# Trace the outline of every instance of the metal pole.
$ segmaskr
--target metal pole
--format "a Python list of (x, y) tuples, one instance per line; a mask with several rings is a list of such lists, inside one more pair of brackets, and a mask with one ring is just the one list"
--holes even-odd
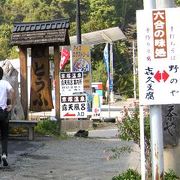
[[(163, 141), (162, 124), (162, 114), (161, 107), (160, 105), (156, 105), (154, 106), (150, 106), (150, 124), (151, 142), (151, 150), (152, 168), (152, 179), (154, 180), (158, 180), (163, 179), (164, 175), (164, 168), (163, 151)], [(152, 5), (156, 5), (154, 1)], [(153, 8), (157, 8), (155, 7), (151, 7), (151, 9)]]
[(77, 40), (77, 44), (81, 44), (81, 26), (80, 11), (80, 0), (77, 0), (76, 3), (76, 28)]
[(152, 163), (152, 179), (154, 180), (158, 180), (163, 179), (164, 173), (164, 168), (163, 151), (163, 139), (162, 122), (162, 113), (161, 106), (159, 105), (153, 105), (155, 106), (150, 106), (150, 120), (151, 138), (151, 145)]
[[(163, 137), (162, 118), (162, 109), (160, 105), (156, 105), (154, 106), (150, 106), (150, 119), (151, 137), (151, 144), (152, 162), (152, 179), (154, 180), (158, 180), (163, 179), (164, 175), (164, 167), (163, 148)], [(168, 7), (173, 4), (172, 1), (168, 0), (156, 0), (156, 8), (164, 8)]]
[[(158, 180), (161, 179), (163, 179), (164, 172), (164, 159), (163, 154), (164, 150), (163, 139), (163, 134), (162, 117), (162, 107), (157, 105), (155, 110), (154, 107), (153, 107), (151, 111), (155, 113), (157, 113), (153, 115), (157, 117), (152, 117), (151, 126), (152, 126), (151, 129), (154, 129), (154, 136), (150, 140), (155, 142), (152, 142), (153, 147), (152, 148), (152, 154), (153, 162), (152, 160), (153, 167), (152, 165), (153, 171), (153, 179), (156, 180), (158, 175)], [(166, 8), (175, 7), (175, 3), (174, 0), (156, 0), (156, 8), (158, 9), (162, 8)], [(156, 149), (156, 147), (155, 143), (157, 144), (157, 148), (159, 148), (160, 149)], [(156, 153), (156, 150), (159, 150), (159, 152), (157, 151)], [(159, 158), (159, 160), (156, 159)], [(158, 167), (159, 169), (156, 168)], [(154, 118), (154, 122), (153, 120)], [(158, 112), (155, 112), (156, 111)], [(158, 163), (160, 164), (157, 164)]]
[[(145, 165), (146, 165), (145, 162), (145, 149), (144, 134), (144, 120), (143, 107), (140, 106), (140, 136), (141, 142), (140, 140), (141, 146), (141, 175), (142, 180), (145, 180), (145, 168), (146, 170)], [(155, 0), (144, 0), (143, 2), (144, 6), (145, 11), (146, 10), (150, 9), (154, 9), (156, 7), (156, 3)], [(157, 118), (156, 121), (158, 121)], [(150, 108), (151, 110), (151, 107)]]

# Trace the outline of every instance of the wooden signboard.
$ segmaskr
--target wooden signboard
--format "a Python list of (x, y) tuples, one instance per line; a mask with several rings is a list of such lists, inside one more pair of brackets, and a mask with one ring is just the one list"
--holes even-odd
[(49, 55), (49, 50), (48, 46), (38, 46), (38, 49), (37, 47), (33, 47), (32, 50), (32, 57), (31, 76), (31, 83), (30, 102), (30, 110), (33, 111), (39, 112), (42, 111), (48, 111), (52, 109), (53, 107), (51, 92), (50, 82), (49, 75), (49, 61), (48, 59)]

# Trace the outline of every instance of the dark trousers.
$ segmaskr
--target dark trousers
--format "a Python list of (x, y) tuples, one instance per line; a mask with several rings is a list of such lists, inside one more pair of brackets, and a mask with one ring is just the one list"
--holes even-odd
[(0, 126), (1, 136), (1, 140), (2, 154), (6, 154), (6, 155), (8, 154), (7, 150), (8, 146), (8, 139), (9, 123), (8, 116), (8, 112), (4, 111), (5, 110), (0, 109)]

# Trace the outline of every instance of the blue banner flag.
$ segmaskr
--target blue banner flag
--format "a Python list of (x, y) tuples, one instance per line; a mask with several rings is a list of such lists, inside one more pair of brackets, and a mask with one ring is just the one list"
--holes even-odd
[(110, 83), (109, 84), (110, 78), (110, 74), (109, 61), (110, 56), (109, 55), (109, 45), (107, 42), (106, 45), (104, 49), (104, 55), (103, 53), (104, 57), (103, 59), (104, 59), (105, 66), (106, 64), (106, 69), (108, 78), (107, 83), (107, 88), (109, 91), (109, 87)]
[(104, 55), (103, 53), (104, 57), (103, 55), (104, 62), (106, 66), (106, 70), (109, 78), (109, 56), (108, 43), (106, 43), (106, 45), (104, 49)]

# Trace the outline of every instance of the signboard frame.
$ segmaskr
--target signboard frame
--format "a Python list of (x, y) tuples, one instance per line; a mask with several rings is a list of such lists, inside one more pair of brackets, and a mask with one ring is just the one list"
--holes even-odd
[(83, 84), (83, 72), (61, 72), (60, 75), (60, 91), (61, 95), (79, 93), (84, 91)]
[[(179, 39), (180, 37), (179, 33), (180, 25), (176, 22), (180, 17), (180, 8), (168, 8), (164, 9), (142, 10), (137, 10), (137, 27), (138, 53), (139, 87), (139, 99), (141, 105), (150, 105), (173, 104), (180, 104), (180, 61), (177, 60), (180, 59), (180, 51), (178, 51), (178, 47), (180, 47), (180, 43)], [(142, 18), (146, 21), (146, 24), (142, 23), (144, 22)]]
[(76, 94), (72, 95), (64, 95), (60, 97), (60, 114), (61, 118), (87, 118), (87, 95), (85, 94)]

